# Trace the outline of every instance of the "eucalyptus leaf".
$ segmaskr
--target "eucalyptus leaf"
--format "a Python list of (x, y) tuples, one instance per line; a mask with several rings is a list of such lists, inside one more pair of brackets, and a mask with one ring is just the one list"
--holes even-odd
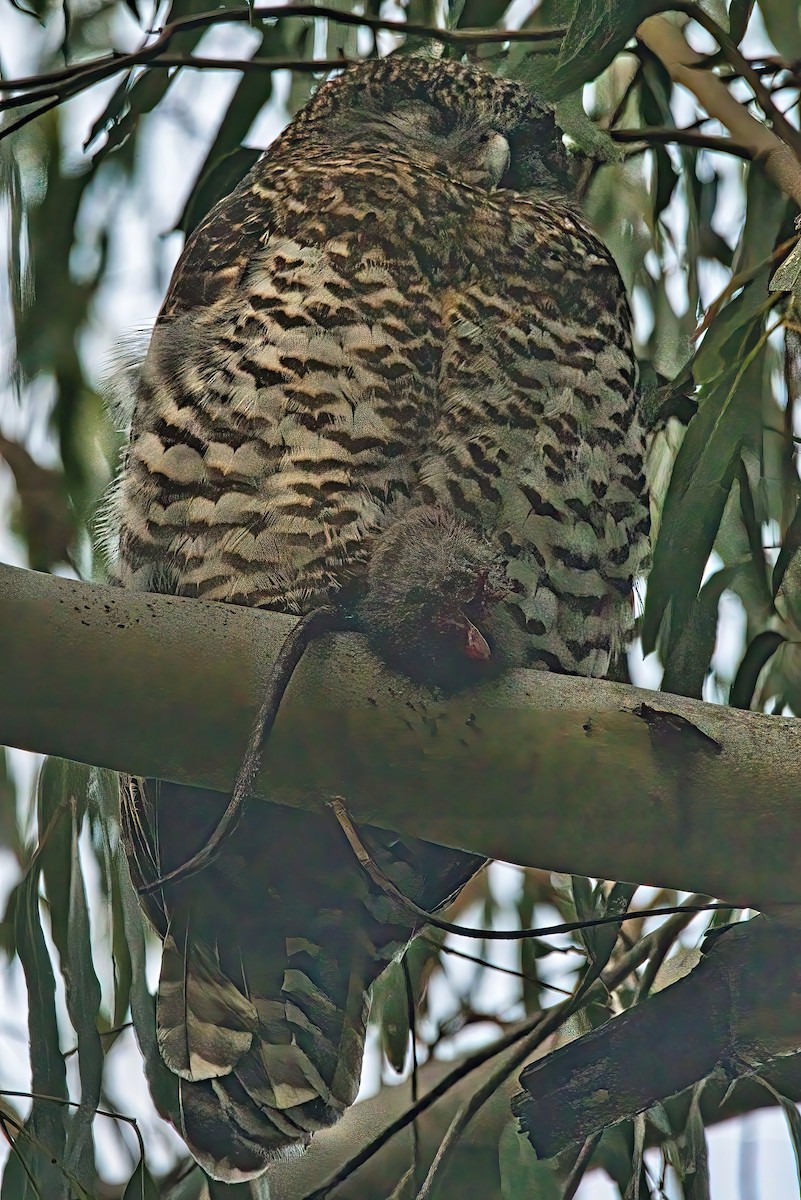
[(685, 1200), (710, 1200), (709, 1157), (699, 1099), (707, 1081), (703, 1080), (692, 1089), (692, 1096), (684, 1127), (679, 1136), (667, 1143), (666, 1154), (681, 1183)]
[(793, 1101), (779, 1091), (769, 1082), (764, 1077), (756, 1076), (758, 1080), (774, 1098), (782, 1110), (786, 1119), (793, 1149), (795, 1159), (798, 1184), (801, 1190), (801, 1114)]
[(725, 344), (730, 363), (737, 364), (701, 390), (698, 412), (690, 423), (672, 471), (651, 571), (642, 628), (643, 644), (646, 652), (655, 649), (658, 633), (666, 619), (664, 655), (668, 656), (692, 610), (738, 466), (744, 439), (758, 416), (758, 401), (764, 385), (762, 354), (767, 339), (757, 315), (741, 328), (737, 327)]
[(787, 256), (777, 268), (770, 279), (769, 288), (771, 292), (788, 292), (796, 296), (801, 294), (801, 242), (798, 242), (791, 250)]
[(161, 1193), (145, 1163), (143, 1158), (138, 1164), (133, 1174), (130, 1178), (124, 1190), (122, 1200), (160, 1200)]
[(661, 689), (668, 693), (701, 699), (703, 685), (715, 647), (718, 624), (719, 603), (724, 590), (733, 586), (742, 569), (743, 564), (734, 564), (714, 573), (701, 588), (691, 607), (689, 616), (672, 641), (671, 653), (666, 664)]
[(17, 1139), (15, 1160), (19, 1169), (19, 1192), (12, 1196), (3, 1191), (0, 1200), (29, 1200), (41, 1191), (51, 1200), (67, 1200), (69, 1183), (61, 1167), (66, 1143), (66, 1103), (69, 1099), (64, 1061), (61, 1051), (55, 1001), (55, 978), (42, 927), (39, 892), (40, 860), (35, 857), (18, 889), (15, 907), (15, 944), (24, 972), (28, 992), (32, 1106), (22, 1134)]
[(190, 194), (177, 227), (189, 235), (218, 201), (231, 192), (261, 157), (261, 152), (247, 147), (240, 147), (231, 151), (211, 166), (208, 171), (197, 180)]
[(115, 862), (122, 905), (124, 930), (130, 954), (132, 978), (130, 994), (131, 1014), (137, 1039), (142, 1055), (151, 1095), (160, 1113), (172, 1120), (176, 1127), (180, 1126), (177, 1078), (166, 1068), (157, 1045), (155, 1018), (155, 1002), (147, 987), (146, 972), (145, 922), (132, 885), (124, 852), (120, 844), (117, 848)]
[(409, 1017), (409, 1009), (402, 963), (393, 961), (374, 983), (371, 989), (372, 1001), (371, 1016), (379, 1028), (382, 1050), (387, 1060), (396, 1073), (402, 1073), (407, 1059), (412, 1032)]
[(502, 1200), (557, 1200), (561, 1200), (562, 1192), (552, 1165), (538, 1159), (528, 1139), (520, 1134), (513, 1123), (509, 1122), (504, 1127), (499, 1140), (498, 1162), (500, 1175)]
[[(734, 42), (739, 43), (745, 33), (755, 6), (755, 0), (731, 0), (728, 15), (728, 30)], [(764, 2), (760, 2), (760, 10), (764, 12)]]
[[(590, 926), (580, 931), (581, 938), (588, 952), (591, 963), (590, 978), (597, 977), (609, 961), (618, 939), (620, 927), (616, 922), (602, 925)], [(623, 916), (627, 910), (638, 885), (617, 882), (607, 891), (603, 885), (599, 883), (592, 908), (592, 916), (600, 917)]]
[(67, 959), (61, 961), (65, 981), (69, 1016), (78, 1037), (78, 1059), (81, 1082), (80, 1104), (71, 1117), (65, 1156), (65, 1167), (90, 1191), (97, 1187), (92, 1129), (95, 1114), (100, 1103), (104, 1053), (98, 1030), (102, 990), (94, 967), (88, 908), (78, 848), (79, 825), (73, 804), (72, 844), (72, 869), (70, 882), (67, 951)]
[(552, 79), (558, 94), (562, 95), (600, 74), (613, 60), (645, 18), (653, 14), (654, 8), (653, 0), (629, 0), (623, 5), (612, 0), (577, 0), (559, 54), (558, 63)]
[(759, 0), (759, 9), (770, 39), (776, 47), (780, 55), (790, 60), (801, 59), (801, 23), (797, 0)]
[(93, 123), (84, 143), (84, 150), (88, 149), (102, 133), (106, 131), (116, 121), (120, 118), (127, 104), (131, 82), (132, 72), (127, 72), (123, 77), (114, 90), (102, 111)]
[(648, 1195), (644, 1174), (645, 1167), (644, 1158), (646, 1127), (646, 1118), (644, 1113), (638, 1113), (631, 1122), (633, 1129), (633, 1148), (631, 1160), (631, 1172), (622, 1200), (640, 1200), (645, 1186), (644, 1194)]
[(406, 949), (402, 958), (389, 964), (371, 987), (371, 1019), (375, 1021), (380, 1032), (382, 1048), (388, 1061), (396, 1072), (402, 1072), (408, 1055), (410, 1039), (414, 1032), (411, 1027), (408, 990), (411, 986), (414, 1010), (419, 1013), (423, 994), (433, 967), (438, 960), (446, 936), (443, 931), (432, 928), (426, 931), (426, 935), (413, 940)]
[(78, 844), (89, 784), (89, 767), (50, 757), (44, 764), (40, 774), (38, 797), (40, 829), (48, 831), (41, 841), (38, 861), (47, 893), (53, 938), (59, 954), (69, 1017), (78, 1038), (78, 1057), (81, 1080), (81, 1101), (77, 1110), (69, 1110), (67, 1118), (67, 1137), (63, 1165), (71, 1178), (91, 1192), (96, 1186), (92, 1124), (100, 1099), (103, 1062), (103, 1052), (97, 1028), (101, 994), (92, 956), (92, 941)]
[(17, 791), (15, 779), (9, 768), (9, 759), (8, 752), (0, 746), (0, 846), (5, 847), (11, 850), (18, 862), (22, 859), (23, 850), (17, 814)]

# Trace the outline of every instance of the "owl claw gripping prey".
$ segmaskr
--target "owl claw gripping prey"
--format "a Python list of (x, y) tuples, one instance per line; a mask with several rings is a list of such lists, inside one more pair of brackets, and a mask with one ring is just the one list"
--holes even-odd
[[(138, 382), (118, 494), (120, 583), (127, 587), (275, 610), (305, 619), (281, 660), (290, 669), (317, 612), (358, 625), (391, 668), (447, 690), (472, 685), (510, 666), (601, 676), (631, 635), (631, 590), (648, 554), (648, 513), (629, 310), (616, 266), (571, 198), (567, 157), (551, 111), (520, 85), (458, 62), (395, 56), (367, 63), (324, 84), (242, 182), (210, 211), (190, 236), (173, 276)], [(336, 1120), (355, 1099), (360, 1079), (369, 987), (415, 929), (360, 867), (330, 812), (297, 810), (259, 800), (156, 780), (126, 779), (121, 821), (133, 882), (164, 945), (155, 1016), (157, 1043), (179, 1094), (170, 1114), (196, 1158), (212, 1176), (234, 1183), (257, 1175), (276, 1157)], [(481, 865), (479, 856), (364, 826), (358, 832), (380, 875), (430, 914), (447, 903)], [(279, 670), (263, 707), (267, 731), (287, 673)]]

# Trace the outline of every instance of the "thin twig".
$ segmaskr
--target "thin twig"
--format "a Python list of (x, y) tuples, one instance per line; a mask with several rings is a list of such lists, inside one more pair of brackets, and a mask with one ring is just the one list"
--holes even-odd
[(425, 1180), (414, 1200), (430, 1200), (435, 1184), (439, 1184), (450, 1159), (467, 1126), (513, 1071), (554, 1033), (561, 1028), (565, 1021), (587, 1001), (595, 985), (601, 982), (602, 971), (596, 972), (591, 965), (571, 996), (545, 1013), (526, 1037), (521, 1041), (514, 1054), (490, 1071), (485, 1079), (455, 1115), (438, 1149)]
[[(16, 1143), (19, 1136), (27, 1134), (30, 1138), (29, 1133), (22, 1122), (16, 1119), (9, 1113), (1, 1113), (0, 1118), (0, 1126), (11, 1151), (16, 1157), (30, 1185), (31, 1193), (34, 1197), (39, 1195), (36, 1182), (30, 1169)], [(6, 1124), (16, 1130), (16, 1136), (12, 1137)]]
[[(133, 1022), (129, 1021), (117, 1026), (113, 1027), (107, 1030), (98, 1031), (98, 1036), (102, 1039), (112, 1037), (116, 1037), (125, 1031), (126, 1029), (133, 1028)], [(62, 1054), (65, 1060), (79, 1053), (80, 1046), (76, 1045)]]
[(773, 102), (772, 96), (764, 84), (759, 74), (745, 57), (729, 34), (697, 4), (680, 0), (671, 0), (672, 10), (684, 13), (701, 26), (715, 39), (726, 59), (750, 86), (758, 103), (780, 137), (801, 159), (801, 132), (791, 125), (784, 115)]
[[(48, 1102), (71, 1108), (80, 1108), (82, 1102), (72, 1101), (66, 1098), (36, 1092), (30, 1092), (1, 1088), (0, 1095)], [(120, 1113), (99, 1108), (95, 1108), (93, 1114), (115, 1120), (123, 1121), (132, 1127), (138, 1142), (141, 1160), (145, 1160), (145, 1147), (141, 1132), (136, 1118)]]
[(602, 1130), (587, 1137), (566, 1182), (562, 1200), (573, 1200), (589, 1165), (595, 1150), (602, 1136)]
[(343, 831), (358, 861), (375, 885), (389, 897), (408, 918), (413, 918), (413, 926), (428, 925), (456, 935), (474, 939), (512, 941), (548, 936), (653, 916), (690, 912), (711, 911), (731, 908), (730, 904), (716, 902), (694, 906), (677, 905), (564, 923), (549, 927), (502, 931), (496, 930), (479, 930), (445, 921), (418, 905), (398, 889), (373, 860), (363, 842), (340, 797), (334, 797), (328, 803)]
[(390, 20), (338, 10), (330, 7), (300, 4), (285, 6), (248, 6), (241, 9), (219, 9), (173, 20), (162, 28), (152, 42), (130, 53), (117, 52), (51, 72), (9, 80), (0, 80), (0, 92), (21, 92), (79, 82), (83, 89), (130, 67), (150, 65), (161, 56), (178, 34), (228, 23), (248, 23), (289, 18), (325, 19), (336, 23), (411, 36), (428, 37), (452, 46), (468, 46), (485, 43), (549, 43), (562, 38), (565, 28), (520, 29), (469, 28), (458, 30), (447, 30), (420, 23)]
[(644, 1001), (650, 992), (658, 972), (678, 936), (693, 918), (691, 914), (676, 914), (673, 918), (653, 933), (653, 946), (637, 989), (637, 1003)]
[[(347, 69), (360, 65), (361, 60), (341, 57), (330, 59), (275, 58), (231, 59), (164, 53), (155, 59), (145, 58), (141, 61), (110, 71), (98, 79), (91, 79), (75, 89), (70, 85), (82, 82), (84, 76), (80, 75), (62, 84), (43, 83), (41, 87), (25, 91), (0, 100), (0, 112), (6, 111), (53, 97), (64, 100), (124, 69), (130, 70), (137, 66), (146, 66), (150, 69), (172, 69), (183, 68), (199, 70), (230, 70), (243, 72), (263, 70), (267, 71), (286, 70), (301, 73), (326, 73), (339, 69)], [(0, 81), (0, 92), (8, 90), (10, 85)]]
[(288, 70), (300, 73), (328, 73), (335, 70), (352, 68), (361, 65), (362, 59), (352, 59), (341, 56), (334, 58), (320, 59), (257, 57), (250, 59), (230, 59), (178, 54), (162, 54), (147, 64), (150, 68), (184, 68), (196, 70), (232, 70), (244, 72), (255, 70), (271, 71), (280, 70)]
[[(661, 62), (674, 82), (681, 84), (691, 91), (709, 115), (717, 119), (730, 132), (737, 143), (750, 148), (754, 159), (769, 178), (783, 191), (801, 206), (801, 163), (793, 148), (799, 136), (771, 103), (771, 117), (777, 113), (774, 130), (752, 115), (748, 108), (733, 96), (724, 79), (706, 67), (706, 57), (690, 47), (681, 28), (662, 14), (646, 18), (637, 29), (637, 36)], [(695, 19), (716, 36), (715, 28), (723, 40), (718, 42), (725, 54), (724, 44), (730, 48), (734, 44), (692, 4), (681, 4), (677, 1), (675, 7)], [(778, 136), (779, 132), (785, 133), (790, 129), (792, 145)], [(757, 77), (751, 71), (751, 86)], [(734, 46), (735, 57), (743, 58)]]
[[(422, 935), (423, 939), (442, 953), (457, 957), (497, 972), (509, 975), (522, 981), (534, 984), (546, 990), (555, 992), (564, 996), (568, 994), (567, 990), (513, 968), (505, 967), (478, 956), (467, 953), (447, 944), (440, 945)], [(578, 949), (570, 948), (574, 952), (578, 953)]]
[[(443, 30), (428, 25), (387, 20), (314, 5), (291, 6), (256, 6), (238, 10), (217, 10), (177, 19), (165, 25), (153, 41), (128, 54), (115, 52), (82, 64), (39, 75), (0, 82), (0, 92), (12, 93), (7, 99), (0, 101), (0, 111), (16, 108), (50, 96), (45, 103), (6, 126), (0, 126), (0, 140), (9, 136), (60, 104), (87, 89), (121, 72), (137, 66), (157, 66), (164, 55), (168, 66), (192, 65), (163, 53), (178, 33), (207, 28), (218, 24), (280, 19), (292, 16), (312, 19), (321, 18), (348, 25), (403, 34), (430, 37), (449, 45), (471, 45), (493, 42), (512, 42), (547, 43), (564, 35), (564, 29), (518, 30), (477, 29)], [(274, 61), (269, 69), (274, 70), (286, 67), (313, 72), (352, 65), (346, 60), (325, 60), (325, 64), (287, 59)], [(206, 68), (216, 67), (216, 60), (201, 60)], [(238, 69), (251, 69), (246, 60), (238, 60)], [(222, 61), (218, 69), (226, 69)]]
[(527, 1036), (523, 1039), (513, 1055), (492, 1070), (454, 1117), (438, 1149), (423, 1185), (414, 1200), (430, 1200), (435, 1183), (439, 1183), (455, 1148), (470, 1122), (512, 1072), (552, 1034), (562, 1027), (565, 1021), (590, 1000), (596, 988), (610, 989), (609, 973), (591, 963), (570, 997), (546, 1012)]
[(539, 1013), (489, 1046), (481, 1049), (468, 1056), (433, 1087), (415, 1104), (411, 1105), (365, 1146), (337, 1169), (325, 1183), (306, 1196), (303, 1200), (324, 1200), (334, 1188), (338, 1186), (375, 1155), (382, 1147), (443, 1096), (457, 1083), (496, 1055), (517, 1044), (537, 1026), (542, 1018)]
[(705, 134), (692, 128), (648, 127), (641, 129), (611, 129), (608, 134), (613, 140), (624, 143), (645, 143), (644, 149), (650, 144), (677, 144), (726, 153), (750, 161), (755, 157), (754, 152), (750, 147), (736, 142), (729, 137)]
[[(537, 1029), (543, 1018), (539, 1011), (488, 1047), (484, 1047), (465, 1058), (416, 1103), (410, 1106), (365, 1146), (337, 1169), (324, 1184), (306, 1196), (303, 1200), (325, 1200), (332, 1190), (344, 1182), (379, 1151), (394, 1137), (468, 1075), (498, 1054), (516, 1045), (525, 1037)], [(596, 990), (609, 992), (617, 987), (647, 958), (655, 943), (656, 931), (642, 939), (632, 950), (602, 972), (582, 994), (585, 1000), (593, 999)], [(694, 911), (700, 906), (688, 905), (688, 911)], [(557, 1010), (551, 1008), (549, 1015)]]
[(781, 259), (799, 242), (799, 234), (794, 235), (777, 245), (769, 255), (754, 265), (732, 276), (730, 280), (715, 299), (708, 307), (704, 315), (692, 335), (692, 341), (696, 342), (709, 327), (721, 308), (734, 293), (759, 274), (767, 267)]
[(34, 120), (57, 107), (75, 92), (71, 92), (62, 96), (59, 96), (27, 113), (10, 124), (6, 125), (0, 124), (0, 140), (9, 136)]
[(435, 1182), (439, 1181), (456, 1145), (470, 1122), (487, 1101), (495, 1094), (499, 1085), (557, 1029), (569, 1015), (572, 998), (559, 1005), (540, 1018), (532, 1031), (521, 1040), (514, 1054), (489, 1073), (486, 1078), (455, 1115), (437, 1151), (424, 1181), (416, 1196), (416, 1200), (430, 1200)]

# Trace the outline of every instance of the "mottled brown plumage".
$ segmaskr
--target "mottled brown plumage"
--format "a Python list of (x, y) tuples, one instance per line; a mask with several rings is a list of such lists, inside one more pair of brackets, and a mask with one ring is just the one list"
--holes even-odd
[[(126, 586), (303, 613), (322, 603), (339, 605), (362, 620), (375, 645), (407, 673), (446, 683), (463, 682), (438, 669), (454, 650), (438, 606), (421, 607), (427, 665), (395, 650), (404, 612), (393, 627), (391, 585), (376, 579), (382, 560), (397, 578), (430, 552), (422, 510), (451, 542), (476, 618), (497, 663), (601, 675), (631, 629), (631, 586), (647, 555), (647, 509), (628, 306), (615, 265), (570, 198), (564, 150), (551, 114), (518, 85), (456, 63), (402, 57), (370, 63), (323, 86), (236, 190), (213, 209), (187, 242), (155, 330), (139, 386), (119, 493), (121, 582)], [(149, 898), (149, 913), (166, 941), (157, 1019), (162, 1056), (181, 1081), (181, 1126), (192, 1151), (213, 1174), (232, 1180), (259, 1172), (270, 1156), (336, 1118), (356, 1094), (363, 1045), (365, 989), (408, 934), (354, 862), (339, 830), (328, 819), (253, 803), (211, 867)], [(227, 798), (152, 782), (131, 782), (124, 811), (133, 875), (143, 883), (188, 860), (214, 829)], [(368, 830), (373, 854), (401, 888), (430, 910), (444, 903), (478, 866), (476, 857)], [(442, 558), (431, 577), (447, 591), (454, 582)], [(502, 586), (483, 592), (485, 573), (502, 576)]]

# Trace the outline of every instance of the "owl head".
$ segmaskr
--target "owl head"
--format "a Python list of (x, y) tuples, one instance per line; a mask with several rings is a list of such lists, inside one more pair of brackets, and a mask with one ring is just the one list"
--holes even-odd
[(477, 66), (409, 55), (394, 55), (365, 63), (323, 84), (290, 128), (290, 137), (312, 137), (317, 128), (329, 137), (337, 127), (345, 138), (383, 138), (402, 146), (419, 145), (438, 159), (465, 168), (460, 173), (468, 182), (525, 191), (541, 188), (570, 189), (567, 155), (552, 111), (519, 83), (496, 77)]

